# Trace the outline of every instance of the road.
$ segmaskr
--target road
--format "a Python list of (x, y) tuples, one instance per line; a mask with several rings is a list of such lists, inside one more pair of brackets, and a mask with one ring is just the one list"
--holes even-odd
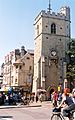
[(46, 105), (48, 106), (44, 105), (46, 106), (38, 107), (28, 107), (18, 108), (14, 108), (0, 109), (0, 120), (50, 120), (51, 113), (51, 109), (50, 106)]

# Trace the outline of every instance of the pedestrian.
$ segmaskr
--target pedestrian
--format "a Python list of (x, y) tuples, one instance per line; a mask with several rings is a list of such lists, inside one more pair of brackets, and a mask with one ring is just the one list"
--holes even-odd
[(38, 95), (36, 95), (36, 103), (38, 100)]
[(56, 91), (54, 91), (53, 96), (53, 106), (56, 107), (57, 105), (58, 95)]
[(60, 91), (58, 94), (58, 99), (59, 105), (61, 103), (62, 99), (62, 93)]
[(2, 105), (4, 105), (5, 99), (5, 93), (2, 92)]
[(42, 102), (43, 95), (41, 94), (43, 93), (40, 93), (39, 98), (40, 102)]

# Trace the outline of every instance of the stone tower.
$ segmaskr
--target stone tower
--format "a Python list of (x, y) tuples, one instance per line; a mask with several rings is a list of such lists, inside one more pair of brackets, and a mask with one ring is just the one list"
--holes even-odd
[(50, 8), (49, 9), (47, 12), (43, 10), (41, 11), (35, 19), (34, 25), (35, 29), (35, 36), (34, 40), (35, 44), (34, 57), (34, 70), (33, 87), (33, 92), (37, 93), (36, 92), (38, 88), (39, 89), (41, 88), (46, 90), (50, 89), (48, 90), (54, 89), (58, 89), (58, 85), (61, 83), (63, 88), (63, 79), (65, 78), (66, 74), (66, 62), (67, 58), (66, 55), (66, 51), (67, 51), (69, 47), (68, 45), (70, 38), (70, 8), (66, 6), (61, 8), (59, 12), (59, 13), (52, 12)]

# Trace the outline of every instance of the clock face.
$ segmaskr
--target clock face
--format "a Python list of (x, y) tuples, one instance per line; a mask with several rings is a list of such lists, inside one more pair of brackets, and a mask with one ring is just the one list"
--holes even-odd
[(56, 56), (56, 51), (52, 51), (51, 54), (54, 56)]

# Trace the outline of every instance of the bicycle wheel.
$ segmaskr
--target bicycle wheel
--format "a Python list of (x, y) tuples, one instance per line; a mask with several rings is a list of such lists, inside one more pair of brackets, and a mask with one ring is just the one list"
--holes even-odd
[(62, 120), (61, 116), (57, 114), (54, 114), (51, 116), (51, 120)]

